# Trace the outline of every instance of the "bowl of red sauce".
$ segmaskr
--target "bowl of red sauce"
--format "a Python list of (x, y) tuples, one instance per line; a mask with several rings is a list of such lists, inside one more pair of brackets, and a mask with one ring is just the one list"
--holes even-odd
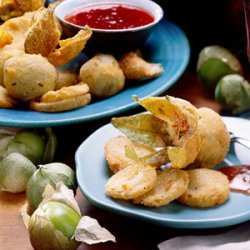
[(160, 5), (150, 0), (103, 0), (99, 1), (87, 0), (66, 0), (58, 5), (55, 10), (55, 14), (62, 25), (66, 35), (72, 36), (75, 33), (80, 29), (84, 29), (87, 25), (92, 29), (93, 34), (88, 44), (88, 48), (98, 46), (99, 50), (123, 48), (130, 49), (137, 48), (143, 44), (148, 38), (152, 32), (155, 26), (159, 23), (162, 18), (164, 13)]

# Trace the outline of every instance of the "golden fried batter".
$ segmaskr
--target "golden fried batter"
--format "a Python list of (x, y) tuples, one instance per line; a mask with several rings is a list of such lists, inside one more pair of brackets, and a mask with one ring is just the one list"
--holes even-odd
[(118, 136), (118, 137), (111, 138), (105, 145), (105, 156), (108, 163), (109, 168), (115, 173), (126, 167), (130, 165), (137, 164), (137, 162), (136, 161), (132, 159), (127, 157), (125, 151), (125, 147), (128, 146), (133, 147), (138, 157), (143, 157), (152, 153), (156, 151), (151, 147), (141, 144), (137, 143), (133, 143), (131, 140), (126, 137), (122, 136)]
[(118, 172), (111, 177), (106, 184), (105, 187), (106, 194), (114, 198), (129, 200), (127, 199), (133, 199), (137, 197), (142, 195), (151, 189), (152, 189), (156, 181), (156, 170), (150, 166), (146, 166), (138, 164), (134, 164), (123, 169)]
[(211, 207), (222, 204), (229, 198), (230, 192), (229, 183), (228, 179), (225, 175), (218, 171), (210, 169), (206, 169), (202, 168), (203, 169), (193, 169), (187, 171), (189, 178), (189, 185), (187, 191), (182, 195), (178, 199), (178, 201), (186, 205), (193, 207)]
[(141, 55), (138, 51), (133, 51), (125, 53), (119, 61), (120, 66), (125, 75), (126, 79), (136, 80), (140, 80), (151, 79), (157, 77), (163, 73), (163, 68), (161, 64), (154, 63), (150, 63), (144, 60)]
[(148, 192), (143, 195), (138, 197), (133, 200), (133, 203), (140, 204), (151, 207), (158, 207), (169, 204), (172, 201), (176, 199), (180, 196), (187, 190), (189, 181), (188, 175), (185, 170), (173, 169), (166, 169), (158, 174), (155, 186)]
[(201, 140), (199, 153), (195, 161), (191, 166), (195, 166), (205, 168), (213, 168), (224, 160), (229, 149), (230, 143), (230, 136), (228, 131), (220, 115), (214, 111), (208, 108), (202, 107), (204, 108), (199, 108), (197, 112), (198, 112), (199, 116), (198, 128), (200, 135)]
[(8, 91), (10, 95), (19, 100), (26, 102), (34, 99), (55, 88), (55, 83), (57, 75), (55, 67), (47, 61), (47, 59), (39, 55), (22, 54), (24, 55), (20, 55), (14, 56), (7, 60), (4, 65), (4, 85)]

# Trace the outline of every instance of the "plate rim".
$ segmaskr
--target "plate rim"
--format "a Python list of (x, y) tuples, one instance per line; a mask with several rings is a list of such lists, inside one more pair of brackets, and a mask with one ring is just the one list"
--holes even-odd
[[(191, 229), (206, 228), (216, 228), (229, 226), (234, 225), (250, 220), (250, 210), (248, 210), (238, 214), (224, 217), (217, 218), (201, 219), (173, 219), (159, 218), (152, 215), (147, 214), (143, 214), (143, 212), (135, 210), (134, 211), (129, 208), (123, 206), (118, 202), (111, 199), (112, 203), (106, 203), (99, 199), (100, 198), (93, 197), (85, 187), (85, 184), (80, 181), (80, 173), (81, 173), (79, 165), (80, 155), (81, 150), (84, 145), (90, 143), (88, 142), (92, 140), (92, 136), (96, 136), (103, 133), (103, 129), (106, 129), (113, 126), (109, 123), (104, 125), (99, 128), (94, 132), (80, 144), (75, 153), (76, 173), (77, 179), (79, 186), (80, 190), (84, 196), (89, 202), (98, 207), (102, 209), (106, 210), (128, 217), (135, 218), (141, 220), (145, 220), (145, 219), (149, 222), (162, 225), (163, 226), (167, 226), (175, 228), (187, 228)], [(239, 119), (245, 124), (250, 121), (243, 118), (233, 117), (227, 117), (223, 116), (223, 119), (230, 121), (230, 119)], [(234, 193), (232, 191), (231, 196), (243, 195), (242, 194)], [(114, 201), (115, 206), (111, 206)], [(200, 211), (202, 209), (196, 208)], [(146, 209), (151, 209), (150, 207)]]
[[(7, 127), (39, 127), (67, 125), (98, 120), (99, 119), (107, 118), (138, 107), (138, 103), (130, 101), (132, 102), (128, 104), (107, 110), (102, 111), (97, 114), (86, 114), (85, 116), (81, 116), (81, 111), (77, 108), (78, 115), (70, 117), (64, 118), (56, 118), (50, 121), (49, 116), (54, 114), (33, 111), (22, 111), (24, 117), (27, 112), (32, 115), (32, 113), (37, 114), (40, 116), (48, 117), (43, 119), (33, 120), (32, 121), (23, 119), (9, 120), (4, 120), (0, 117), (0, 126)], [(178, 33), (184, 46), (183, 47), (184, 49), (182, 54), (181, 63), (178, 68), (174, 73), (168, 80), (168, 84), (166, 86), (166, 82), (163, 81), (161, 86), (147, 94), (151, 96), (156, 96), (162, 93), (171, 87), (181, 76), (185, 70), (189, 62), (190, 58), (190, 47), (188, 39), (186, 35), (182, 29), (170, 20), (163, 18), (159, 24), (159, 25), (163, 30), (165, 26), (170, 26), (172, 31), (173, 30)], [(2, 116), (8, 116), (9, 111), (12, 112), (12, 109), (3, 109)], [(18, 110), (13, 110), (13, 115), (17, 115), (14, 113), (19, 111)], [(69, 111), (65, 111), (67, 115), (68, 112)], [(69, 112), (75, 112), (73, 110)]]

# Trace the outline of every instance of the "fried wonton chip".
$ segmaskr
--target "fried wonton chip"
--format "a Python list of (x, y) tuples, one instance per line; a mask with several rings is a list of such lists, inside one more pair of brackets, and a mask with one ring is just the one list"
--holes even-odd
[(118, 172), (111, 177), (106, 184), (105, 187), (106, 194), (114, 198), (129, 200), (127, 199), (133, 199), (137, 197), (142, 195), (152, 189), (156, 181), (156, 170), (150, 166), (146, 166), (139, 164), (134, 164), (123, 169)]
[(84, 48), (87, 42), (90, 38), (92, 34), (92, 32), (90, 28), (86, 28), (85, 30), (81, 30), (73, 37), (63, 40), (59, 41), (60, 48), (55, 50), (55, 51), (48, 55), (48, 59), (53, 65), (57, 66), (61, 66), (66, 64), (71, 60), (77, 56)]
[(8, 20), (10, 18), (20, 16), (27, 12), (38, 10), (40, 8), (44, 6), (45, 2), (45, 0), (2, 0), (0, 3), (0, 18), (4, 21)]
[(188, 188), (178, 199), (178, 201), (186, 205), (193, 207), (211, 207), (222, 204), (229, 198), (230, 193), (229, 182), (227, 176), (220, 172), (215, 170), (202, 168), (200, 169), (193, 169), (187, 171), (189, 178), (189, 183)]
[(123, 72), (127, 79), (139, 80), (143, 80), (150, 79), (157, 77), (162, 74), (163, 70), (163, 68), (161, 64), (155, 63), (151, 63), (144, 60), (139, 52), (140, 51), (133, 51), (125, 53), (119, 61), (120, 66)]
[(156, 183), (154, 187), (148, 192), (141, 196), (133, 200), (133, 203), (140, 204), (151, 207), (158, 207), (169, 204), (172, 201), (178, 198), (179, 197), (187, 190), (189, 181), (188, 175), (186, 171), (177, 169), (164, 169), (166, 170), (160, 172), (157, 176)]
[(0, 108), (13, 108), (14, 104), (18, 103), (17, 102), (17, 100), (13, 98), (9, 95), (7, 90), (4, 87), (0, 86)]
[[(171, 97), (149, 97), (136, 101), (153, 114), (141, 114), (129, 117), (124, 117), (112, 119), (112, 124), (123, 132), (128, 137), (141, 143), (155, 147), (162, 147), (160, 154), (165, 157), (166, 163), (171, 162), (173, 168), (181, 168), (185, 167), (194, 161), (200, 149), (200, 138), (198, 128), (198, 115), (195, 107), (186, 101)], [(159, 157), (159, 151), (147, 158), (149, 159), (153, 165), (157, 165), (162, 161), (162, 157)]]
[(54, 51), (59, 42), (61, 35), (61, 33), (58, 27), (58, 23), (54, 14), (53, 10), (52, 10), (48, 8), (43, 13), (41, 17), (34, 24), (28, 32), (24, 44), (25, 52), (29, 54), (40, 54), (45, 57), (46, 57)]
[(11, 44), (13, 39), (10, 33), (4, 29), (0, 26), (0, 48), (1, 48), (8, 44)]
[(83, 94), (85, 95), (75, 96), (77, 97), (68, 98), (63, 100), (52, 102), (34, 102), (34, 101), (30, 103), (30, 109), (33, 110), (43, 112), (59, 112), (76, 109), (82, 107), (86, 106), (90, 101), (91, 99), (91, 95), (89, 94)]

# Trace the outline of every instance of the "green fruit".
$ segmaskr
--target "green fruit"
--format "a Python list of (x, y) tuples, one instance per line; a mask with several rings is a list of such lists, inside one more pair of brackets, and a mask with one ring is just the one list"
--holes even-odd
[(223, 109), (226, 110), (230, 111), (234, 114), (239, 114), (245, 111), (250, 110), (250, 85), (241, 75), (235, 74), (231, 74), (233, 75), (228, 75), (223, 77), (218, 83), (215, 90), (215, 97), (216, 101), (220, 104)]
[(214, 88), (219, 80), (226, 75), (237, 73), (242, 75), (242, 67), (239, 61), (231, 52), (224, 48), (216, 45), (203, 48), (199, 54), (199, 57), (197, 65), (197, 70), (199, 78), (206, 88)]
[(49, 219), (56, 229), (63, 233), (66, 238), (70, 240), (81, 218), (81, 215), (80, 215), (74, 210), (69, 206), (61, 202), (55, 201), (50, 201), (48, 202), (42, 206), (42, 209), (48, 219)]

